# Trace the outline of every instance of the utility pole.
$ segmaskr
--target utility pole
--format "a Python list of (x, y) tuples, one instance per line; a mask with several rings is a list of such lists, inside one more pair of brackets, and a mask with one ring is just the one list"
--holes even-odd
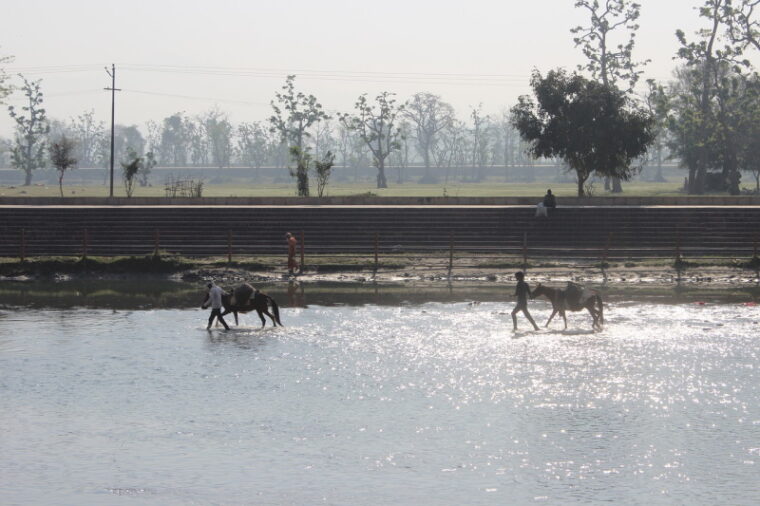
[(114, 197), (114, 183), (114, 133), (115, 111), (115, 91), (122, 91), (116, 88), (116, 75), (115, 64), (112, 64), (111, 70), (105, 67), (106, 72), (112, 79), (112, 84), (110, 88), (104, 88), (104, 90), (112, 91), (112, 106), (111, 129), (110, 152), (110, 188), (109, 197)]

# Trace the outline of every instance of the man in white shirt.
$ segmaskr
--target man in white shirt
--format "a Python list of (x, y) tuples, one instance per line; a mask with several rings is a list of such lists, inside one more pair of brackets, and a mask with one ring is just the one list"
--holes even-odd
[(209, 289), (207, 297), (202, 306), (204, 310), (210, 305), (212, 309), (208, 322), (207, 331), (211, 328), (214, 318), (218, 318), (227, 331), (229, 327), (222, 316), (221, 310), (223, 306), (222, 301), (222, 296), (226, 294), (223, 289), (212, 282), (208, 282), (207, 286)]

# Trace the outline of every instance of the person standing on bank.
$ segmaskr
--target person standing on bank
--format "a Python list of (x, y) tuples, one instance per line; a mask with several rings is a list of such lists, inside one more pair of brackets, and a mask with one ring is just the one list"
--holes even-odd
[(289, 232), (288, 231), (285, 235), (288, 246), (288, 272), (292, 276), (299, 267), (296, 258), (296, 250), (298, 242), (294, 235)]
[(518, 282), (517, 282), (515, 294), (517, 298), (517, 304), (511, 313), (513, 324), (513, 330), (517, 332), (517, 313), (522, 311), (537, 332), (539, 329), (528, 310), (527, 303), (529, 297), (533, 298), (528, 284), (524, 280), (524, 272), (519, 271), (514, 274)]
[(211, 308), (211, 312), (208, 321), (207, 330), (210, 330), (215, 318), (218, 318), (218, 321), (224, 326), (225, 330), (229, 330), (229, 327), (223, 318), (221, 310), (223, 306), (222, 303), (222, 297), (224, 293), (223, 289), (212, 282), (207, 283), (208, 290), (209, 288), (207, 299), (202, 306), (202, 309), (206, 309), (210, 304)]

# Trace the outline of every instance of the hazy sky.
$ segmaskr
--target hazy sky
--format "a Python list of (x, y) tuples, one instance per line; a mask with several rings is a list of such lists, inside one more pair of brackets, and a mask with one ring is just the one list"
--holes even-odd
[[(100, 119), (110, 121), (110, 94), (102, 89), (111, 82), (102, 67), (116, 63), (117, 75), (117, 123), (142, 125), (149, 119), (159, 120), (179, 110), (194, 115), (215, 106), (229, 113), (232, 122), (262, 120), (270, 114), (269, 102), (289, 72), (299, 75), (296, 86), (304, 92), (315, 94), (328, 111), (349, 111), (358, 94), (390, 90), (403, 99), (418, 91), (432, 91), (454, 105), (460, 118), (467, 118), (469, 107), (482, 102), (486, 112), (496, 113), (514, 103), (518, 95), (529, 91), (528, 80), (533, 67), (544, 71), (559, 66), (573, 68), (584, 60), (579, 49), (574, 48), (569, 28), (588, 21), (584, 12), (573, 7), (575, 0), (491, 1), (416, 0), (369, 2), (354, 0), (240, 0), (134, 0), (127, 2), (96, 0), (10, 0), (3, 5), (3, 29), (0, 35), (0, 54), (16, 56), (6, 71), (41, 79), (49, 117), (66, 119), (92, 108)], [(639, 0), (642, 6), (636, 59), (652, 59), (644, 77), (668, 79), (675, 64), (672, 58), (678, 46), (673, 32), (679, 27), (691, 34), (701, 23), (693, 8), (700, 0)], [(9, 136), (12, 125), (3, 107), (0, 111), (0, 135)], [(19, 93), (6, 102), (21, 104)]]

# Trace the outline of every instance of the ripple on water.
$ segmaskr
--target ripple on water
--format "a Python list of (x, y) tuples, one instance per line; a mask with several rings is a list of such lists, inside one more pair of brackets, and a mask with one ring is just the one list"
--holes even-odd
[[(286, 329), (259, 328), (257, 317), (244, 316), (241, 328), (229, 332), (204, 330), (205, 311), (38, 311), (0, 320), (0, 421), (5, 431), (0, 443), (6, 485), (0, 486), (11, 502), (35, 502), (54, 489), (64, 503), (98, 503), (97, 494), (136, 497), (151, 503), (221, 502), (308, 503), (318, 500), (338, 504), (407, 503), (471, 504), (501, 502), (729, 503), (750, 504), (760, 501), (755, 479), (759, 420), (757, 308), (740, 306), (619, 304), (606, 308), (607, 325), (602, 332), (591, 333), (588, 315), (570, 314), (567, 332), (559, 321), (540, 331), (512, 333), (508, 306), (489, 303), (475, 305), (431, 303), (419, 306), (312, 307), (307, 310), (283, 310)], [(530, 308), (538, 323), (547, 319), (550, 307), (540, 302)]]

